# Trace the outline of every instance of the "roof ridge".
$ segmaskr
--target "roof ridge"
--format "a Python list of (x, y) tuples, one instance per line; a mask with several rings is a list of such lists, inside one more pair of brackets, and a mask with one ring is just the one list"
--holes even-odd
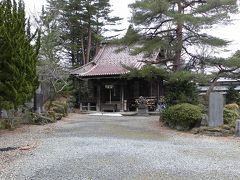
[(101, 49), (97, 54), (97, 55), (92, 62), (96, 62), (94, 63), (98, 62), (104, 51), (106, 47), (106, 45), (104, 45)]
[(84, 73), (81, 74), (84, 75), (88, 73), (89, 72), (90, 72), (98, 66), (98, 64), (95, 65), (87, 71)]
[[(80, 69), (82, 69), (89, 65), (90, 64), (96, 63), (100, 58), (103, 53), (106, 46), (105, 44), (103, 47), (103, 48), (100, 49), (100, 50), (94, 58), (93, 61), (91, 61), (86, 64), (84, 64), (84, 65), (79, 67), (72, 70), (71, 73), (72, 74)], [(91, 71), (95, 66), (95, 65), (90, 69)]]

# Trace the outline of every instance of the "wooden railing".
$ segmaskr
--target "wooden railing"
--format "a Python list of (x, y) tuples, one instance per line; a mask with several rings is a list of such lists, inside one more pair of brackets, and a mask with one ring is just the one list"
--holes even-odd
[(96, 103), (88, 102), (81, 102), (80, 105), (80, 111), (96, 111)]

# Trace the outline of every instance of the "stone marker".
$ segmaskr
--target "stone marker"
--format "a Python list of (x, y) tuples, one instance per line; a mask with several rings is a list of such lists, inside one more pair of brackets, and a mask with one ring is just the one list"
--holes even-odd
[(41, 113), (43, 109), (42, 110), (43, 104), (43, 94), (35, 94), (34, 100), (35, 98), (35, 104), (34, 111), (37, 113)]
[(238, 137), (240, 137), (240, 121), (239, 118), (236, 122), (236, 124), (235, 135)]
[(208, 125), (211, 127), (217, 127), (223, 125), (223, 116), (224, 102), (223, 95), (219, 93), (213, 92), (214, 93), (210, 93), (209, 99), (208, 116)]
[(138, 106), (138, 110), (137, 115), (142, 116), (148, 116), (149, 114), (148, 115), (148, 110), (146, 106), (146, 99), (144, 97), (140, 96), (139, 99)]

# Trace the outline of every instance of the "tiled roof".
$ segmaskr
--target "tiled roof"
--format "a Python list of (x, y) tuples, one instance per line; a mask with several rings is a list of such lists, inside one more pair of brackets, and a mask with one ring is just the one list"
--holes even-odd
[(124, 49), (120, 51), (118, 50), (123, 47), (116, 45), (106, 45), (101, 48), (101, 49), (95, 58), (89, 63), (83, 66), (72, 71), (71, 74), (81, 77), (100, 76), (120, 75), (125, 74), (130, 71), (124, 67), (130, 67), (140, 69), (145, 63), (141, 61), (144, 61), (150, 60), (152, 61), (156, 59), (156, 55), (152, 58), (146, 58), (145, 59), (144, 54), (132, 55), (130, 54), (131, 50), (128, 48), (124, 48)]

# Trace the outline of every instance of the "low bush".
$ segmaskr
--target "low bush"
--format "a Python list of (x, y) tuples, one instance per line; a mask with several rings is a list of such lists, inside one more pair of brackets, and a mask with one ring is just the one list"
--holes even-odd
[(198, 106), (186, 103), (181, 103), (183, 104), (179, 104), (171, 106), (163, 112), (162, 116), (162, 120), (168, 125), (173, 128), (177, 128), (179, 130), (187, 130), (193, 127), (202, 120), (202, 109)]
[(235, 126), (236, 121), (238, 117), (238, 113), (234, 110), (229, 110), (231, 109), (224, 108), (223, 119), (224, 117), (224, 124), (227, 124), (231, 126)]
[(57, 113), (63, 114), (63, 115), (65, 118), (68, 114), (68, 107), (66, 103), (64, 102), (54, 102), (52, 105), (52, 110), (56, 112)]
[(8, 118), (0, 119), (0, 129), (6, 129), (13, 130), (18, 127), (21, 123), (22, 122), (22, 118), (20, 117), (10, 117), (12, 118)]
[(32, 124), (42, 125), (55, 122), (56, 120), (53, 118), (48, 116), (50, 115), (46, 114), (42, 114), (32, 113)]
[(10, 130), (15, 128), (16, 126), (13, 122), (12, 120), (6, 119), (1, 119), (0, 122), (0, 129), (9, 129)]
[(53, 118), (53, 121), (56, 121), (57, 120), (56, 115), (57, 114), (53, 111), (48, 111), (47, 114), (52, 120)]
[(239, 109), (239, 108), (238, 104), (234, 103), (230, 104), (226, 104), (224, 107), (230, 110), (238, 111)]

